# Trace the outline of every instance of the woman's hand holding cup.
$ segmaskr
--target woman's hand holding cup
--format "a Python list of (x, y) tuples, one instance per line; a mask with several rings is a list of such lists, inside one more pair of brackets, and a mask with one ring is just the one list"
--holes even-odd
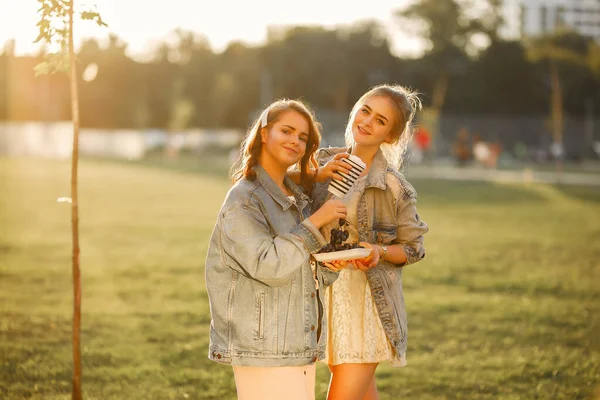
[(322, 167), (319, 168), (315, 177), (315, 182), (325, 182), (328, 178), (339, 180), (343, 180), (344, 178), (343, 174), (348, 174), (351, 168), (351, 166), (347, 163), (342, 161), (343, 157), (344, 158), (350, 157), (348, 153), (339, 153), (330, 161)]

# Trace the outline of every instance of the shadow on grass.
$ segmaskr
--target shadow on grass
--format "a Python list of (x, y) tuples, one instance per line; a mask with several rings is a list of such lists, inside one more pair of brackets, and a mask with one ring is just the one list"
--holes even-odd
[(564, 195), (584, 201), (596, 203), (600, 203), (600, 186), (590, 186), (568, 185), (554, 185), (553, 187)]
[(546, 198), (524, 186), (508, 184), (502, 184), (491, 182), (469, 181), (455, 181), (435, 179), (421, 179), (412, 179), (411, 182), (417, 191), (419, 199), (423, 199), (428, 205), (433, 204), (437, 204), (446, 206), (455, 204), (460, 205), (486, 205), (509, 204), (515, 203), (522, 204), (528, 202), (547, 202)]
[(162, 154), (156, 153), (150, 153), (144, 159), (138, 160), (130, 160), (96, 157), (84, 157), (83, 160), (87, 160), (99, 163), (104, 163), (164, 170), (192, 174), (203, 174), (218, 178), (228, 179), (230, 165), (227, 156), (219, 153), (213, 154), (185, 154), (175, 158), (169, 158)]
[(71, 371), (68, 367), (70, 352), (71, 326), (70, 321), (65, 318), (2, 312), (0, 316), (0, 352), (2, 359), (0, 366), (0, 382), (4, 383), (13, 382), (10, 387), (4, 388), (0, 392), (6, 399), (29, 398), (42, 392), (67, 393), (71, 390), (67, 384), (71, 381)]
[[(537, 297), (544, 296), (558, 298), (565, 298), (583, 300), (600, 300), (600, 292), (591, 289), (587, 290), (580, 288), (576, 288), (566, 287), (559, 282), (555, 283), (550, 282), (526, 281), (517, 282), (508, 280), (500, 281), (476, 281), (471, 278), (465, 278), (457, 274), (443, 275), (423, 277), (419, 285), (440, 285), (458, 288), (459, 287), (470, 293), (494, 295), (494, 294)], [(414, 286), (404, 285), (408, 289), (418, 287)], [(480, 273), (481, 277), (486, 273)]]

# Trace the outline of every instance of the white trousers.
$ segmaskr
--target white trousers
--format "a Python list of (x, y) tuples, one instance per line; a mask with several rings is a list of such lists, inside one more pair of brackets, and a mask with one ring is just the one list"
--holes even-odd
[(303, 366), (269, 367), (259, 367), (237, 366), (233, 367), (235, 378), (238, 400), (315, 400), (315, 381), (316, 369), (315, 364)]

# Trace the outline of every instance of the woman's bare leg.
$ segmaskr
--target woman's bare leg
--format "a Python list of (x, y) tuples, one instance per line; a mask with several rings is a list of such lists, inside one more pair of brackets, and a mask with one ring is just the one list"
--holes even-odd
[(379, 400), (379, 396), (376, 383), (376, 377), (374, 374), (368, 389), (367, 392), (363, 398), (363, 400)]
[(238, 400), (279, 400), (283, 399), (290, 400), (315, 400), (315, 375), (316, 369), (315, 364), (299, 367), (260, 367), (238, 366), (233, 367), (236, 385), (237, 396)]
[(351, 400), (376, 399), (379, 397), (364, 397), (367, 395), (373, 395), (371, 385), (373, 385), (375, 396), (378, 396), (375, 384), (374, 376), (378, 363), (369, 363), (367, 364), (341, 364), (329, 367), (332, 374), (330, 382), (327, 400)]

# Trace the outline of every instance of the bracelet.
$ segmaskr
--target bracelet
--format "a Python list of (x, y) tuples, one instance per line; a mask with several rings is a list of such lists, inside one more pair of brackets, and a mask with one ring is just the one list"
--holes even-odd
[(384, 260), (388, 252), (387, 246), (383, 245), (380, 245), (381, 249), (382, 247), (383, 253), (384, 254), (380, 255), (380, 259), (383, 260)]

